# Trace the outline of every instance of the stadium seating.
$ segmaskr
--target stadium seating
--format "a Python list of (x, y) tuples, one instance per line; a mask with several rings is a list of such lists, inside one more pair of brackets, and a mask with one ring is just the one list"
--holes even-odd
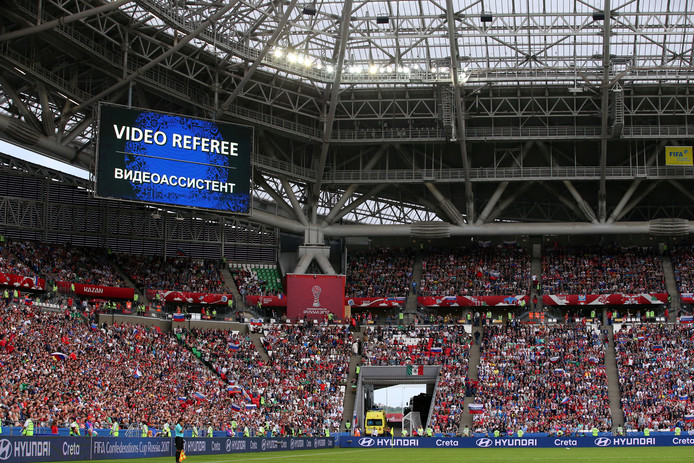
[(283, 294), (284, 290), (280, 273), (275, 264), (236, 264), (232, 263), (229, 267), (232, 275), (242, 296), (259, 295), (266, 296)]
[(72, 283), (77, 283), (119, 287), (126, 285), (113, 266), (108, 260), (105, 250), (101, 249), (71, 246), (53, 245), (30, 241), (11, 241), (7, 240), (1, 248), (0, 255), (0, 271), (30, 277), (43, 278), (50, 281), (64, 281)]
[(589, 429), (595, 426), (603, 432), (612, 429), (604, 362), (606, 344), (601, 333), (581, 325), (553, 326), (485, 326), (479, 370), (479, 386), (474, 402), (483, 405), (483, 412), (475, 415), (476, 427), (487, 429), (499, 429), (502, 433), (515, 432), (521, 428), (526, 432), (549, 432), (580, 433), (582, 429)]
[(545, 294), (599, 294), (622, 293), (628, 294), (649, 293), (665, 293), (665, 281), (661, 258), (654, 249), (645, 247), (597, 246), (578, 246), (566, 247), (552, 246), (544, 250), (542, 258), (542, 286)]
[(429, 252), (423, 256), (423, 275), (420, 283), (419, 294), (423, 296), (461, 296), (466, 295), (477, 296), (525, 294), (529, 290), (530, 278), (530, 256), (524, 249), (513, 244), (494, 247), (487, 247), (475, 245), (462, 249), (452, 249)]
[(679, 293), (690, 293), (694, 292), (694, 246), (690, 243), (686, 243), (675, 246), (672, 250), (671, 255), (675, 279)]
[(213, 260), (195, 260), (187, 258), (164, 258), (156, 256), (142, 256), (118, 255), (118, 261), (122, 269), (137, 286), (145, 290), (164, 290), (209, 293), (227, 293), (223, 277), (217, 266), (217, 262)]
[(407, 295), (410, 290), (414, 260), (414, 253), (412, 249), (380, 248), (348, 253), (348, 258), (345, 293), (349, 297), (402, 297)]
[(685, 419), (685, 415), (690, 415), (694, 410), (694, 384), (692, 378), (694, 367), (694, 359), (691, 353), (694, 346), (694, 329), (692, 325), (669, 326), (661, 324), (636, 324), (620, 330), (615, 336), (615, 348), (618, 366), (622, 409), (624, 413), (627, 429), (642, 430), (646, 427), (655, 430), (670, 428), (678, 426), (685, 430), (694, 430), (693, 422)]

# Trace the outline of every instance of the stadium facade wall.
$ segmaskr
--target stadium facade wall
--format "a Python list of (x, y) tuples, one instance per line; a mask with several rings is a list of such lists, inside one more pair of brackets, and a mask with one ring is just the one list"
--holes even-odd
[[(66, 461), (166, 457), (173, 457), (175, 452), (173, 438), (58, 437), (48, 436), (23, 437), (19, 436), (8, 436), (0, 439), (0, 462), (24, 463)], [(304, 450), (334, 448), (335, 442), (333, 438), (321, 437), (317, 438), (186, 438), (184, 450), (188, 456), (210, 455), (288, 450)]]

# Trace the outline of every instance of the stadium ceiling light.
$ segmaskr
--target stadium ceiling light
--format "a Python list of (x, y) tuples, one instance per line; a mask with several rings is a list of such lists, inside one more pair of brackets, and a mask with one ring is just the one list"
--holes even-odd
[(315, 16), (317, 12), (316, 4), (314, 1), (313, 3), (305, 5), (303, 8), (302, 13), (305, 15), (311, 16)]

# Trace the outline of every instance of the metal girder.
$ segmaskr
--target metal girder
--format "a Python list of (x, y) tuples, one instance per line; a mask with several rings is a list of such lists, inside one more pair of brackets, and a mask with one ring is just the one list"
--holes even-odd
[(126, 85), (147, 72), (149, 69), (153, 68), (160, 63), (188, 44), (192, 40), (202, 31), (221, 17), (233, 7), (237, 0), (229, 0), (229, 4), (219, 7), (216, 12), (203, 22), (193, 31), (184, 37), (168, 50), (159, 56), (155, 58), (116, 83), (73, 108), (69, 113), (74, 113), (92, 105), (116, 90)]
[(279, 24), (266, 45), (261, 51), (258, 57), (254, 60), (252, 65), (244, 74), (242, 79), (227, 98), (216, 113), (216, 118), (221, 118), (222, 114), (228, 109), (230, 105), (243, 89), (250, 80), (260, 65), (263, 59), (269, 52), (271, 47), (274, 46), (279, 35), (283, 33), (284, 28), (289, 18), (295, 7), (298, 0), (291, 0), (285, 11)]
[(337, 105), (345, 56), (350, 25), (349, 19), (352, 12), (352, 0), (346, 0), (343, 7), (342, 18), (340, 32), (340, 40), (336, 43), (337, 51), (337, 56), (335, 76), (334, 82), (329, 86), (329, 101), (328, 112), (325, 118), (322, 143), (313, 190), (313, 196), (317, 198), (322, 185), (322, 179), (328, 155), (333, 126)]
[(509, 183), (507, 180), (503, 182), (499, 183), (496, 189), (490, 198), (487, 202), (484, 208), (480, 214), (476, 222), (477, 225), (480, 225), (486, 222), (489, 217), (492, 210), (496, 205), (496, 204), (507, 187)]
[(465, 115), (460, 87), (462, 84), (459, 80), (458, 70), (459, 66), (459, 53), (458, 48), (453, 4), (452, 0), (446, 0), (446, 11), (447, 15), (448, 35), (450, 47), (450, 64), (455, 101), (457, 129), (453, 131), (457, 134), (457, 138), (459, 144), (465, 183), (466, 205), (466, 216), (469, 223), (475, 222), (476, 218), (475, 206), (473, 193), (469, 175), (470, 168), (466, 144)]
[(465, 219), (464, 221), (463, 216), (451, 202), (451, 201), (444, 196), (438, 189), (435, 185), (430, 182), (426, 182), (425, 185), (427, 188), (434, 196), (438, 202), (441, 209), (449, 220), (454, 224), (461, 226), (465, 224)]
[[(324, 227), (330, 224), (334, 223), (336, 217), (340, 210), (356, 191), (359, 185), (353, 184), (346, 189), (324, 219), (321, 226)], [(388, 147), (387, 145), (383, 145), (371, 158), (363, 168), (364, 171), (368, 171), (372, 169), (372, 167), (376, 165)]]
[(584, 217), (590, 221), (594, 223), (599, 222), (594, 212), (588, 203), (583, 199), (581, 195), (573, 185), (570, 181), (565, 181), (562, 182), (573, 197), (577, 204), (578, 208), (581, 212)]
[(254, 182), (259, 186), (271, 197), (275, 204), (289, 214), (293, 216), (294, 211), (291, 205), (287, 203), (281, 195), (271, 186), (267, 182), (260, 173), (254, 173)]
[(54, 20), (35, 25), (36, 26), (21, 29), (14, 31), (0, 34), (0, 42), (15, 39), (51, 29), (61, 25), (65, 25), (86, 18), (115, 10), (128, 3), (133, 0), (116, 0), (111, 3), (65, 16)]
[(601, 174), (598, 196), (598, 217), (601, 222), (605, 222), (607, 213), (606, 200), (606, 172), (608, 149), (609, 125), (609, 96), (611, 88), (610, 83), (611, 62), (610, 45), (610, 39), (612, 34), (611, 27), (611, 15), (610, 0), (604, 0), (604, 6), (603, 10), (604, 20), (604, 28), (602, 37), (603, 41), (602, 57), (603, 75), (602, 81), (601, 96), (602, 106), (601, 111), (602, 117), (601, 150), (600, 160)]
[(306, 228), (309, 224), (308, 220), (302, 209), (302, 208), (298, 201), (294, 192), (286, 178), (280, 177), (280, 180), (286, 195), (290, 200), (292, 207), (293, 212), (295, 216)]

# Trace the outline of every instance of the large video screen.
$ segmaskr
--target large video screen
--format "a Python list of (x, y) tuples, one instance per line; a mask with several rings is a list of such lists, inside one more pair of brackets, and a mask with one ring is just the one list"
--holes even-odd
[(249, 215), (251, 204), (249, 187), (251, 174), (250, 161), (253, 137), (253, 128), (139, 109), (108, 105), (100, 105), (96, 168), (96, 196), (141, 202), (209, 209)]

